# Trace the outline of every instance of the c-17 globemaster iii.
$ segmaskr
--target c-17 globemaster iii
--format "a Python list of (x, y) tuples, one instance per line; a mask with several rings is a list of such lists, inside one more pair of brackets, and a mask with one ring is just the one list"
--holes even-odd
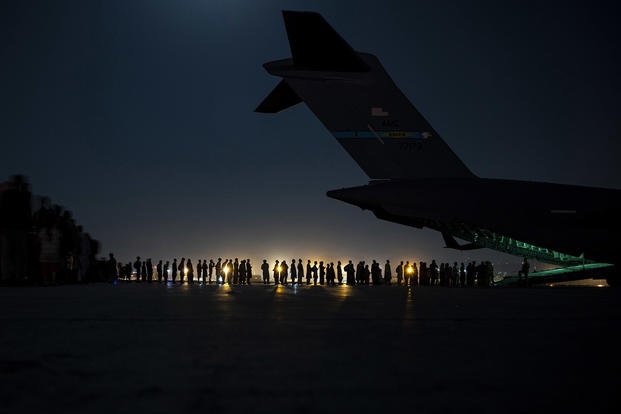
[[(616, 240), (621, 230), (621, 191), (617, 190), (550, 183), (481, 178), (472, 173), (399, 89), (374, 55), (355, 51), (317, 12), (283, 11), (292, 57), (263, 64), (268, 73), (283, 78), (257, 108), (257, 112), (276, 113), (303, 101), (371, 179), (367, 185), (328, 191), (328, 196), (372, 211), (378, 218), (418, 228), (427, 227), (441, 232), (447, 247), (462, 250), (489, 248), (561, 266), (569, 273), (606, 275), (611, 286), (619, 281), (616, 270), (621, 262), (620, 248)], [(466, 241), (460, 245), (457, 239)]]

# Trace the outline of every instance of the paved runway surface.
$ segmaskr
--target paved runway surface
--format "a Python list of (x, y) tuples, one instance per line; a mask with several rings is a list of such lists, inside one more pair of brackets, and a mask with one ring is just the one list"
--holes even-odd
[(492, 289), (488, 290), (424, 288), (413, 291), (397, 287), (306, 287), (302, 288), (189, 286), (135, 285), (97, 285), (44, 288), (0, 288), (0, 413), (47, 412), (78, 413), (277, 412), (430, 412), (482, 413), (547, 411), (556, 412), (618, 412), (621, 368), (621, 340), (618, 335), (621, 318), (621, 290), (589, 288), (535, 289)]

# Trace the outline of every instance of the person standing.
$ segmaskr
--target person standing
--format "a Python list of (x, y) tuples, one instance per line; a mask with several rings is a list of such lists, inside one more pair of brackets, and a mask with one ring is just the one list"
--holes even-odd
[(291, 270), (291, 278), (292, 284), (296, 284), (297, 276), (297, 270), (296, 263), (295, 259), (292, 259), (290, 268)]
[(278, 285), (280, 280), (281, 268), (277, 259), (275, 262), (275, 265), (273, 269), (273, 274), (275, 285)]
[(263, 262), (261, 266), (263, 280), (263, 284), (265, 285), (269, 284), (269, 264), (268, 264), (266, 259), (263, 259)]
[(117, 266), (117, 262), (115, 258), (113, 253), (109, 253), (109, 258), (106, 263), (106, 281), (116, 282), (118, 279)]
[(391, 283), (392, 273), (391, 269), (390, 260), (386, 260), (385, 266), (384, 269), (384, 281), (386, 285), (390, 285)]
[[(78, 266), (77, 281), (80, 282), (85, 281), (90, 267), (91, 257), (91, 240), (88, 233), (80, 232), (79, 239), (79, 257)], [(81, 225), (77, 228), (81, 230)], [(145, 276), (143, 273), (143, 280)]]
[(138, 257), (137, 255), (136, 260), (133, 265), (134, 270), (136, 274), (136, 281), (139, 282), (141, 281), (141, 266), (142, 268), (141, 259), (139, 255)]
[[(203, 284), (207, 284), (208, 282), (207, 278), (208, 272), (208, 267), (207, 260), (205, 259), (203, 259), (202, 268), (201, 267), (202, 275), (202, 280)], [(211, 262), (209, 266), (210, 268), (209, 270), (211, 271)]]
[(246, 281), (247, 285), (249, 285), (251, 284), (252, 274), (252, 267), (249, 257), (246, 261)]
[(190, 258), (188, 258), (186, 267), (187, 269), (187, 279), (189, 284), (192, 284), (194, 281), (194, 268)]
[(147, 281), (147, 270), (146, 261), (143, 261), (142, 264), (141, 271), (142, 281), (145, 282)]
[(177, 274), (178, 272), (178, 267), (177, 260), (178, 259), (174, 258), (171, 271), (172, 281), (173, 284), (176, 283)]
[(372, 261), (371, 269), (372, 281), (373, 285), (378, 285), (380, 280), (380, 270), (379, 263), (375, 262), (377, 261), (375, 260)]
[(219, 257), (215, 266), (216, 282), (219, 283), (220, 283), (222, 274), (222, 259), (220, 258)]
[(325, 266), (323, 261), (320, 261), (319, 266), (319, 281), (320, 285), (324, 285), (325, 281)]
[(239, 263), (238, 258), (235, 258), (234, 262), (233, 263), (233, 271), (232, 275), (233, 279), (233, 284), (237, 284), (239, 277)]
[(185, 271), (185, 259), (183, 256), (178, 267), (179, 273), (179, 280), (182, 285), (184, 281)]
[(298, 280), (298, 284), (301, 285), (303, 284), (304, 274), (304, 269), (301, 258), (298, 259), (297, 270)]
[(44, 285), (55, 284), (56, 282), (57, 275), (60, 269), (60, 257), (61, 235), (55, 223), (49, 225), (39, 231), (38, 236), (40, 248), (39, 257), (39, 262), (41, 270), (41, 275)]
[(364, 285), (369, 285), (370, 273), (369, 265), (364, 265), (364, 261), (363, 263), (364, 267), (363, 274)]
[(196, 270), (196, 277), (197, 283), (201, 281), (202, 269), (202, 263), (200, 258), (197, 263)]
[(163, 268), (163, 282), (166, 283), (167, 283), (168, 275), (170, 264), (168, 260), (167, 260), (164, 265)]
[(147, 271), (147, 279), (150, 284), (153, 280), (153, 269), (152, 260), (149, 258), (148, 258), (146, 263)]
[(246, 280), (246, 266), (245, 259), (243, 259), (240, 261), (239, 268), (239, 273), (238, 284), (242, 285), (245, 284)]
[(310, 285), (310, 283), (312, 275), (312, 270), (310, 258), (307, 262), (306, 269), (306, 284), (309, 285)]
[(346, 284), (351, 286), (356, 284), (355, 283), (355, 275), (354, 277), (355, 270), (351, 259), (348, 263), (344, 268), (346, 275)]
[(286, 260), (282, 260), (281, 265), (282, 269), (281, 276), (281, 284), (286, 285), (288, 282), (288, 266)]
[(343, 277), (341, 261), (338, 261), (337, 264), (337, 273), (338, 285), (342, 285), (343, 279)]
[(214, 272), (215, 265), (213, 261), (213, 259), (210, 259), (208, 267), (208, 283), (211, 284), (212, 282), (213, 270)]
[(402, 283), (404, 267), (403, 269), (403, 261), (401, 261), (399, 265), (398, 265), (396, 269), (397, 281), (397, 285), (399, 285), (399, 287)]
[(313, 279), (313, 283), (316, 287), (317, 283), (318, 277), (318, 272), (317, 261), (314, 261), (314, 262), (312, 269)]
[(162, 279), (163, 269), (163, 265), (162, 260), (159, 260), (156, 266), (157, 279), (158, 283), (161, 283)]

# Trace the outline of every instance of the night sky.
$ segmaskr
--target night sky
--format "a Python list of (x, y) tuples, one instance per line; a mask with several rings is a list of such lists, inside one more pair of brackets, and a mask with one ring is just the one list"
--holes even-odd
[(224, 257), (277, 258), (307, 257), (368, 259), (401, 258), (456, 260), (492, 258), (499, 267), (515, 268), (521, 259), (486, 251), (462, 253), (444, 249), (441, 234), (377, 220), (372, 214), (324, 196), (327, 190), (367, 183), (367, 177), (303, 104), (276, 115), (255, 114), (253, 110), (278, 81), (262, 69), (263, 62), (290, 56), (281, 9), (319, 11), (355, 49), (376, 54), (401, 89), (474, 173), (483, 176), (621, 188), (621, 168), (617, 159), (621, 147), (620, 12), (614, 2), (442, 1), (260, 1), (252, 0), (152, 1), (3, 1), (0, 6), (0, 137), (0, 181), (17, 172), (29, 176), (36, 194), (49, 195), (53, 201), (71, 209), (80, 223), (103, 244), (102, 255), (112, 251), (120, 258)]

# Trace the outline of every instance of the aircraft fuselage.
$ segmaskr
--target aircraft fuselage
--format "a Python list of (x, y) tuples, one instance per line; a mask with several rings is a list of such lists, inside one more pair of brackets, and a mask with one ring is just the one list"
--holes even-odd
[(617, 214), (621, 207), (621, 191), (617, 190), (547, 183), (482, 178), (460, 179), (442, 179), (398, 180), (375, 181), (363, 186), (330, 191), (327, 196), (373, 211), (379, 218), (417, 227), (431, 227), (441, 231), (455, 225), (484, 229), (533, 244), (576, 256), (583, 254), (588, 259), (618, 264), (619, 253), (614, 238), (621, 228), (621, 219)]

